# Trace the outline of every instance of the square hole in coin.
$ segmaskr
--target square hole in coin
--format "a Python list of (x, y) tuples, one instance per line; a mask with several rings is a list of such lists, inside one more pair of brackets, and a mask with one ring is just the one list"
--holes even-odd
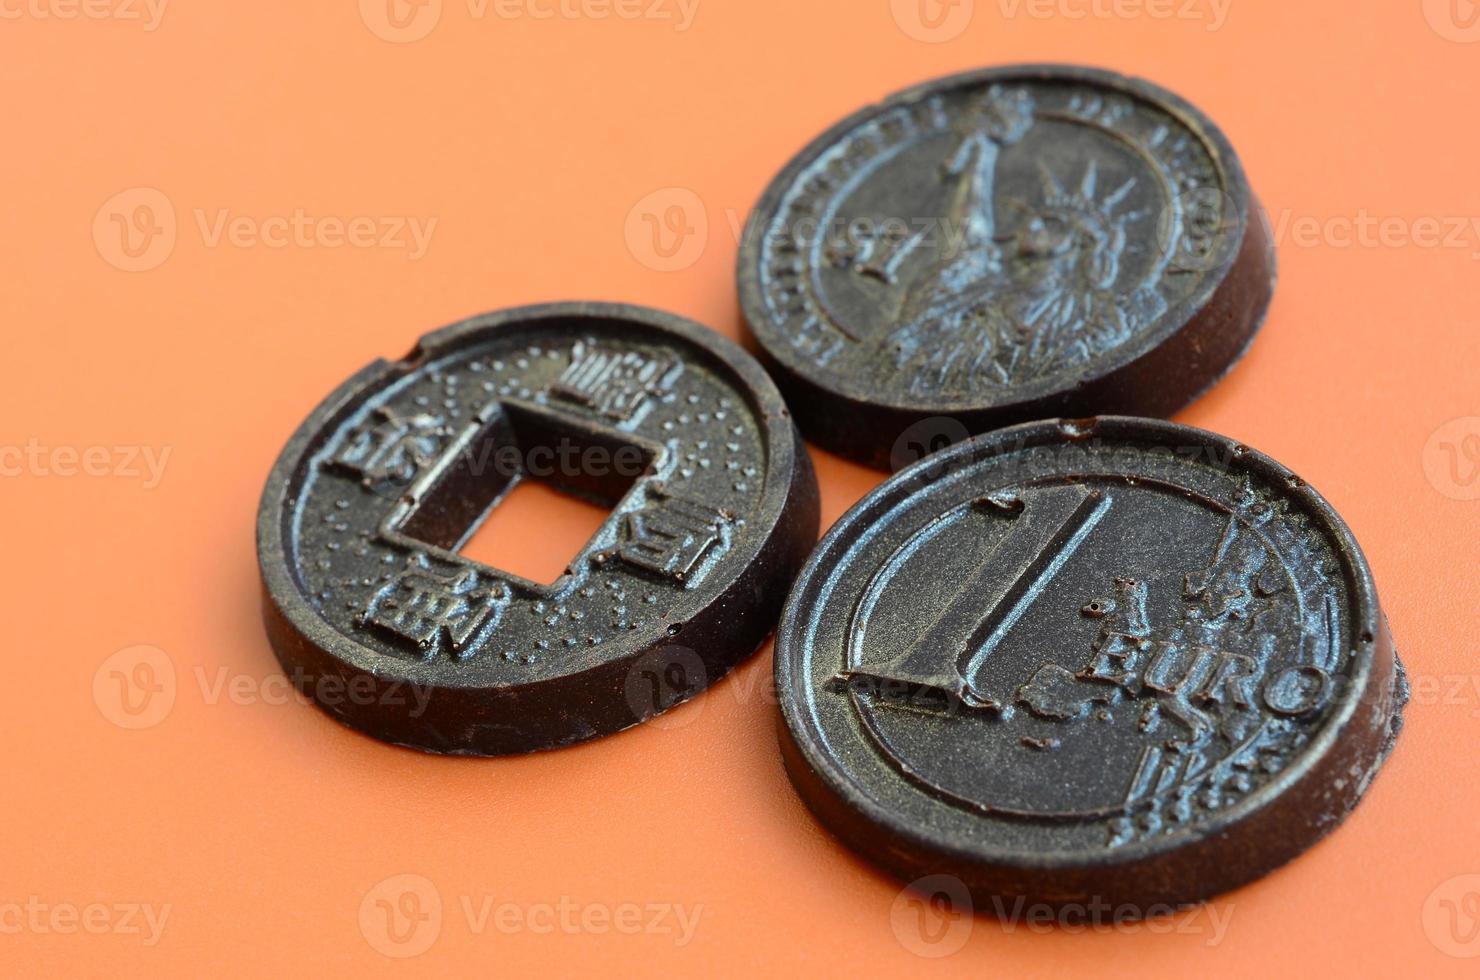
[(564, 574), (570, 562), (596, 533), (610, 515), (610, 510), (561, 491), (538, 479), (522, 479), (492, 508), (487, 517), (457, 549), (462, 556), (542, 584), (550, 584)]
[(481, 425), (468, 428), (453, 453), (442, 464), (433, 484), (424, 490), (398, 526), (401, 534), (540, 584), (551, 584), (565, 572), (636, 482), (653, 468), (658, 448), (637, 443), (615, 429), (594, 424), (531, 403), (502, 401)]

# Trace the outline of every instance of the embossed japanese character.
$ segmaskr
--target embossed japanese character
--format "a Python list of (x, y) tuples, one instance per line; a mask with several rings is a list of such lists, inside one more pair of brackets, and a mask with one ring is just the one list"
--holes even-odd
[(424, 558), (417, 557), (411, 565), (372, 598), (363, 615), (365, 623), (414, 644), (421, 656), (430, 657), (445, 651), (460, 659), (472, 654), (483, 628), (493, 622), (509, 597), (503, 583), (481, 584), (478, 570), (468, 568), (447, 577), (437, 575), (426, 567)]
[(382, 406), (347, 437), (343, 447), (331, 462), (333, 466), (359, 477), (366, 486), (390, 483), (405, 485), (414, 480), (421, 470), (435, 459), (448, 433), (442, 419), (428, 414), (400, 415)]
[(583, 406), (616, 421), (627, 421), (633, 418), (649, 397), (663, 394), (672, 382), (679, 364), (675, 359), (658, 355), (610, 349), (585, 341), (575, 344), (570, 364), (549, 389), (550, 397)]
[(626, 515), (622, 523), (622, 542), (616, 554), (627, 563), (682, 583), (692, 583), (700, 565), (712, 550), (725, 545), (733, 516), (713, 507), (671, 495), (665, 489), (655, 489), (649, 493), (653, 499), (645, 509)]

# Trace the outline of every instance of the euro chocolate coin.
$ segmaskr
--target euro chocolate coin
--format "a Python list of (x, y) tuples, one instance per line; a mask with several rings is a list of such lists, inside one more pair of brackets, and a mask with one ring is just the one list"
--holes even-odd
[(1232, 889), (1289, 861), (1336, 827), (1364, 795), (1394, 742), (1408, 690), (1367, 564), (1350, 531), (1328, 504), (1294, 472), (1231, 439), (1162, 421), (1108, 417), (1033, 423), (966, 440), (901, 472), (864, 498), (828, 532), (797, 581), (778, 631), (775, 659), (784, 763), (815, 815), (859, 854), (906, 880), (954, 875), (984, 911), (1029, 907), (1126, 908), (1148, 916)]

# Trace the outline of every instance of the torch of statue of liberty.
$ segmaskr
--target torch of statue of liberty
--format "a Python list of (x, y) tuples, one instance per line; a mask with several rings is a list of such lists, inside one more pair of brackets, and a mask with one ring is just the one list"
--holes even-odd
[(1115, 211), (1137, 186), (1134, 177), (1100, 197), (1098, 167), (1092, 155), (1084, 162), (1077, 185), (1070, 191), (1045, 163), (1038, 163), (1041, 197), (1032, 201), (1009, 199), (1004, 202), (1018, 214), (1012, 230), (999, 231), (996, 198), (1002, 154), (1035, 126), (1034, 107), (1028, 92), (998, 86), (962, 117), (954, 146), (941, 172), (946, 186), (942, 245), (935, 260), (906, 289), (896, 327), (886, 338), (896, 367), (906, 374), (912, 390), (922, 394), (949, 394), (1025, 383), (1054, 374), (1124, 342), (1166, 308), (1163, 299), (1146, 285), (1117, 289), (1122, 256), (1137, 250), (1127, 245), (1126, 225), (1142, 213)]

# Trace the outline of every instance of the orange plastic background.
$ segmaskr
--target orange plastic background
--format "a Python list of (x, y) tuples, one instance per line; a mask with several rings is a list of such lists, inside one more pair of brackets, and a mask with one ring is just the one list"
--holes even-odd
[[(1465, 0), (1294, 3), (1289, 0), (925, 0), (780, 0), (701, 0), (687, 22), (676, 0), (456, 0), (399, 8), (401, 42), (383, 1), (169, 3), (153, 29), (142, 0), (0, 0), (1, 258), (6, 371), (0, 391), (0, 526), (6, 642), (0, 689), (5, 791), (0, 810), (0, 971), (19, 974), (277, 975), (315, 965), (332, 974), (759, 974), (972, 976), (1193, 974), (1474, 975), (1480, 925), (1480, 480), (1480, 349), (1479, 8)], [(1291, 466), (1329, 497), (1363, 542), (1416, 690), (1402, 739), (1362, 806), (1336, 834), (1287, 868), (1217, 901), (1221, 932), (1207, 914), (1084, 933), (933, 916), (821, 831), (792, 792), (776, 754), (768, 646), (733, 677), (656, 724), (569, 750), (501, 760), (444, 759), (386, 747), (284, 697), (259, 618), (253, 527), (260, 487), (282, 443), (322, 395), (375, 356), (399, 356), (421, 332), (487, 308), (572, 297), (655, 304), (739, 337), (733, 269), (739, 226), (771, 175), (816, 132), (866, 102), (932, 75), (1028, 59), (1087, 62), (1145, 75), (1208, 111), (1235, 142), (1279, 237), (1281, 279), (1269, 322), (1240, 368), (1179, 419), (1237, 437)], [(332, 246), (332, 228), (277, 248), (272, 216), (436, 220), (424, 253), (411, 239)], [(882, 477), (818, 452), (825, 527)], [(535, 522), (504, 523), (503, 550), (547, 549), (551, 534)], [(130, 221), (162, 232), (131, 258), (114, 216)], [(386, 909), (406, 918), (420, 955), (399, 960)], [(643, 907), (636, 935), (594, 924), (633, 905)], [(681, 907), (698, 925), (685, 937), (648, 906)], [(129, 903), (169, 914), (156, 936)]]

